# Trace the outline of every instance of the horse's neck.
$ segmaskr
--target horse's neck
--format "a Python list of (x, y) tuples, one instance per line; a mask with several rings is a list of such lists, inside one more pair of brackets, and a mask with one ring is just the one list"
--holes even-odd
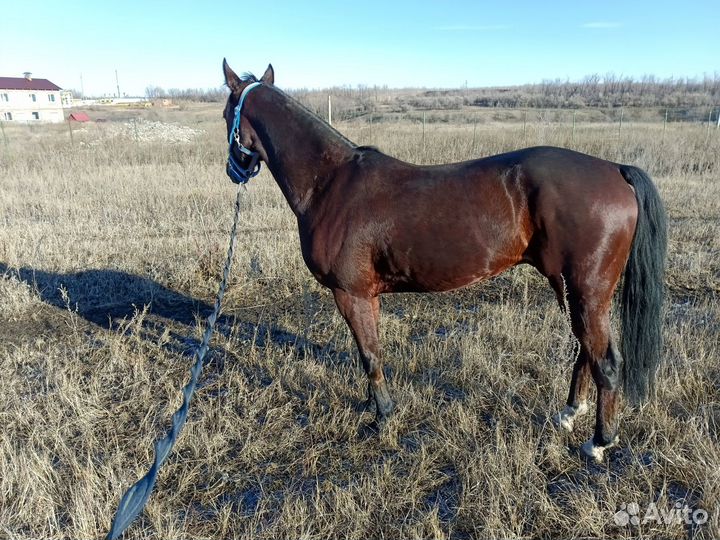
[(267, 165), (284, 194), (294, 213), (299, 216), (305, 214), (311, 205), (314, 192), (321, 184), (332, 180), (340, 167), (351, 159), (355, 151), (354, 145), (284, 94), (278, 91), (266, 94), (262, 110), (250, 119), (259, 137), (267, 156)]

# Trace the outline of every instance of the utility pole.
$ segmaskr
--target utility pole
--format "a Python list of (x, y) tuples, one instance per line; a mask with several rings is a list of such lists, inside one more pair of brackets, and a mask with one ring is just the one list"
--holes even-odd
[(117, 69), (115, 69), (116, 83), (117, 93), (117, 97), (119, 98), (121, 97), (120, 92), (119, 82)]
[(81, 98), (84, 99), (84, 89), (83, 76), (81, 72), (80, 76), (81, 90)]

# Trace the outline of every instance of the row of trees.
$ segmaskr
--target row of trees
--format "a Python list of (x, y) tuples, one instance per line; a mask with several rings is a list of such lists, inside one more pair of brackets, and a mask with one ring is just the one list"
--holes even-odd
[[(596, 74), (587, 76), (580, 81), (546, 80), (540, 83), (509, 87), (496, 87), (466, 90), (448, 91), (426, 91), (422, 96), (432, 108), (437, 108), (432, 98), (438, 98), (438, 103), (442, 105), (441, 97), (456, 97), (455, 101), (450, 102), (450, 109), (459, 107), (457, 98), (462, 98), (462, 104), (489, 107), (577, 108), (586, 107), (618, 107), (623, 106), (650, 107), (713, 106), (720, 103), (720, 73), (716, 73), (712, 76), (706, 76), (701, 79), (689, 78), (675, 78), (661, 79), (651, 75), (637, 79), (609, 74), (603, 76)], [(413, 103), (417, 108), (421, 103)]]
[(686, 119), (697, 119), (704, 114), (707, 118), (707, 109), (720, 106), (720, 73), (700, 79), (684, 78), (660, 79), (651, 75), (637, 79), (612, 75), (590, 75), (579, 81), (547, 80), (540, 83), (508, 87), (441, 89), (389, 89), (385, 87), (344, 87), (319, 90), (294, 90), (289, 93), (323, 118), (327, 113), (327, 96), (332, 95), (333, 118), (343, 120), (373, 112), (388, 113), (407, 113), (411, 111), (440, 110), (450, 111), (470, 107), (561, 109), (639, 107), (665, 109), (676, 109), (673, 118), (679, 119), (683, 116), (678, 111), (687, 110)]
[(175, 88), (171, 88), (167, 90), (159, 86), (148, 86), (145, 90), (145, 96), (151, 100), (167, 98), (175, 100), (179, 100), (199, 102), (220, 102), (225, 100), (228, 94), (226, 87), (211, 88), (207, 89), (197, 88), (181, 89)]
[[(345, 86), (319, 90), (296, 89), (287, 91), (315, 112), (324, 113), (327, 109), (327, 96), (332, 94), (334, 113), (339, 120), (377, 110), (397, 112), (437, 109), (452, 110), (466, 106), (518, 108), (646, 107), (693, 107), (716, 106), (720, 104), (720, 72), (700, 78), (671, 78), (663, 79), (650, 75), (639, 78), (617, 76), (611, 73), (604, 75), (592, 74), (578, 81), (562, 80), (546, 80), (539, 83), (505, 87), (438, 89), (390, 89), (385, 86)], [(221, 102), (227, 97), (227, 89), (223, 87), (204, 89), (167, 89), (157, 86), (148, 86), (145, 93), (148, 99), (170, 98), (181, 101)]]
[(319, 90), (298, 89), (290, 91), (293, 96), (313, 109), (322, 110), (329, 93), (337, 103), (341, 111), (351, 102), (357, 111), (373, 110), (381, 107), (399, 112), (415, 109), (459, 109), (465, 106), (519, 108), (569, 108), (594, 107), (690, 107), (717, 106), (720, 102), (720, 73), (697, 78), (672, 78), (662, 79), (652, 75), (637, 78), (618, 76), (611, 73), (604, 75), (597, 74), (589, 75), (578, 81), (562, 80), (545, 80), (539, 83), (504, 87), (442, 89), (390, 89), (386, 86), (345, 86)]

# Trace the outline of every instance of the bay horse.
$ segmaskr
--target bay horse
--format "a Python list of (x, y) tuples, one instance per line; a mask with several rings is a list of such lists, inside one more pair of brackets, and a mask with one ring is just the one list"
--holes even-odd
[[(381, 293), (448, 291), (482, 281), (524, 262), (533, 266), (549, 281), (562, 310), (568, 310), (573, 333), (581, 345), (572, 373), (567, 404), (553, 419), (561, 427), (571, 432), (575, 418), (587, 412), (590, 377), (598, 388), (594, 436), (580, 447), (583, 454), (601, 461), (604, 450), (617, 443), (617, 420), (620, 389), (634, 406), (644, 402), (653, 391), (655, 376), (662, 354), (661, 324), (667, 225), (662, 200), (648, 175), (640, 169), (557, 147), (534, 147), (460, 163), (420, 167), (395, 159), (372, 147), (357, 146), (276, 87), (271, 64), (259, 80), (249, 73), (239, 76), (223, 60), (223, 72), (230, 92), (224, 112), (230, 145), (227, 174), (242, 183), (258, 171), (259, 161), (266, 164), (296, 217), (304, 261), (315, 278), (332, 291), (337, 307), (353, 333), (368, 380), (368, 405), (374, 405), (380, 426), (394, 408), (383, 371), (378, 332)], [(621, 315), (622, 335), (620, 349), (611, 335), (610, 312), (613, 295), (624, 272)]]

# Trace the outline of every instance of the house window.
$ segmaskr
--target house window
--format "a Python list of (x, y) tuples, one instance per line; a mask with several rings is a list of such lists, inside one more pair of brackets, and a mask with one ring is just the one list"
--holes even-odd
[(0, 101), (8, 102), (9, 101), (9, 97), (7, 93), (3, 93), (1, 94), (0, 95)]
[(6, 112), (4, 113), (3, 114), (4, 120), (11, 121), (12, 119), (12, 113), (10, 112)]
[(53, 94), (49, 94), (48, 97), (49, 101), (51, 102), (55, 102), (55, 95)]
[(36, 94), (30, 94), (31, 99), (34, 103), (35, 102), (37, 101), (37, 97)]
[(39, 120), (39, 112), (32, 112), (32, 118), (35, 120)]

